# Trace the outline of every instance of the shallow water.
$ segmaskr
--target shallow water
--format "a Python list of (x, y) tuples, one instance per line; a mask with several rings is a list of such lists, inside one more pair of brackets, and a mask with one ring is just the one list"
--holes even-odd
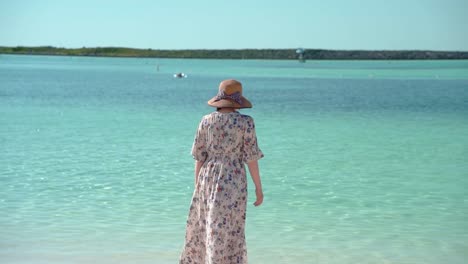
[[(204, 103), (216, 93), (219, 80), (235, 77), (243, 82), (246, 96), (253, 102), (255, 108), (241, 111), (255, 118), (260, 147), (266, 156), (260, 163), (265, 195), (264, 204), (258, 208), (251, 206), (255, 198), (251, 194), (247, 215), (247, 242), (250, 263), (465, 263), (468, 256), (468, 121), (468, 61), (320, 61), (301, 64), (295, 61), (188, 60), (27, 56), (0, 55), (0, 224), (0, 262), (6, 263), (176, 263), (183, 244), (185, 223), (193, 187), (193, 160), (189, 154), (196, 127), (202, 115), (213, 111)], [(181, 71), (188, 73), (187, 79), (173, 79), (172, 74)]]

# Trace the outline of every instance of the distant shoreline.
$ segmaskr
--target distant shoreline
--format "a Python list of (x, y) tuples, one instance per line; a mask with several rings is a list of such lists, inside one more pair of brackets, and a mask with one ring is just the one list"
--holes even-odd
[[(0, 54), (35, 55), (76, 56), (101, 57), (154, 58), (174, 58), (207, 59), (255, 59), (278, 60), (298, 60), (299, 56), (296, 52), (296, 49), (206, 49), (180, 50), (168, 50), (140, 49), (120, 47), (86, 47), (74, 49), (46, 46), (28, 47), (24, 46), (12, 47), (0, 46)], [(303, 60), (464, 60), (468, 59), (468, 51), (433, 51), (411, 50), (337, 50), (315, 49), (304, 49)]]

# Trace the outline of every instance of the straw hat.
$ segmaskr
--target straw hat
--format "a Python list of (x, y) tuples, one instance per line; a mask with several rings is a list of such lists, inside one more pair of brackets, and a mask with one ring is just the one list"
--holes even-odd
[(219, 87), (219, 91), (217, 95), (208, 101), (208, 105), (219, 108), (225, 107), (242, 108), (251, 108), (252, 106), (251, 102), (242, 96), (242, 85), (239, 81), (235, 80), (225, 80), (220, 83)]

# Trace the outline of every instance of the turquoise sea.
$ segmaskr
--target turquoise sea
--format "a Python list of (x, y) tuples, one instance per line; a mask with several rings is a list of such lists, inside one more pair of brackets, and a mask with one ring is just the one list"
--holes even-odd
[[(0, 55), (0, 263), (10, 264), (29, 263), (136, 263), (176, 264), (184, 241), (185, 223), (193, 190), (193, 162), (190, 151), (195, 131), (201, 117), (213, 110), (205, 102), (216, 94), (219, 81), (232, 77), (243, 82), (245, 96), (253, 102), (255, 108), (241, 111), (255, 118), (259, 145), (266, 156), (260, 162), (265, 199), (261, 207), (255, 208), (251, 181), (246, 227), (249, 264), (300, 263), (347, 264), (377, 263), (394, 264), (463, 264), (468, 260), (468, 61), (309, 61), (305, 63), (294, 61), (163, 59), (29, 56)], [(173, 79), (175, 72), (185, 72), (189, 78)]]

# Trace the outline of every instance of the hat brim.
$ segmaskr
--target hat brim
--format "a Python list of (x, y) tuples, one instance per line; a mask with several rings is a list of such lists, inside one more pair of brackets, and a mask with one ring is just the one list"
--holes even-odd
[(207, 102), (209, 106), (220, 108), (224, 107), (241, 108), (252, 108), (252, 106), (251, 102), (247, 99), (245, 97), (241, 96), (242, 104), (238, 104), (238, 103), (232, 100), (228, 99), (223, 99), (216, 101), (216, 96), (215, 96)]

